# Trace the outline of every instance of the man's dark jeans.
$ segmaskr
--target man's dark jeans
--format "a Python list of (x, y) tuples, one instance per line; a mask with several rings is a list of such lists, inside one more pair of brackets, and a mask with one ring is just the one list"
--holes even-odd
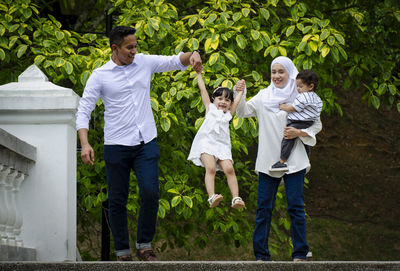
[(106, 165), (106, 174), (108, 189), (109, 211), (110, 226), (113, 235), (116, 254), (119, 256), (130, 254), (129, 237), (127, 219), (127, 211), (126, 207), (129, 193), (130, 173), (132, 169), (137, 177), (139, 188), (139, 192), (141, 203), (139, 214), (137, 229), (137, 244), (145, 244), (150, 243), (155, 235), (159, 196), (158, 162), (160, 155), (157, 140), (153, 139), (152, 141), (135, 146), (109, 145), (104, 145), (104, 158)]

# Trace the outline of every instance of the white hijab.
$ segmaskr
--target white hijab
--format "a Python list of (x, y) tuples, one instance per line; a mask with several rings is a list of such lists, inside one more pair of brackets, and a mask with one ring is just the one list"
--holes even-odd
[(283, 56), (279, 56), (274, 59), (271, 64), (271, 71), (273, 65), (277, 63), (281, 64), (285, 69), (287, 71), (289, 76), (287, 84), (283, 88), (279, 88), (275, 86), (271, 78), (271, 83), (266, 89), (263, 99), (263, 104), (271, 111), (276, 113), (279, 112), (279, 104), (286, 103), (292, 103), (295, 99), (298, 93), (296, 87), (296, 78), (298, 71), (291, 59)]

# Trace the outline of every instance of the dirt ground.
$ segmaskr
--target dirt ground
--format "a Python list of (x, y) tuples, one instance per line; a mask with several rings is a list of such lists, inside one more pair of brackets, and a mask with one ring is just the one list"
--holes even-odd
[[(352, 223), (369, 223), (385, 227), (391, 230), (400, 230), (400, 115), (395, 108), (389, 111), (384, 109), (376, 110), (362, 101), (360, 94), (352, 91), (335, 91), (344, 112), (344, 116), (324, 114), (321, 118), (324, 127), (317, 137), (318, 142), (311, 152), (311, 170), (307, 176), (310, 180), (309, 189), (306, 189), (305, 195), (307, 204), (307, 210), (310, 216), (316, 218), (330, 218)], [(400, 243), (400, 237), (393, 241)]]

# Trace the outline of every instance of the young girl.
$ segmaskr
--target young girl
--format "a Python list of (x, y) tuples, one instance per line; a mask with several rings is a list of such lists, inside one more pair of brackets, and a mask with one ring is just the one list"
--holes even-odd
[(222, 169), (226, 176), (229, 187), (233, 197), (231, 207), (239, 209), (246, 205), (239, 196), (239, 192), (238, 185), (232, 161), (230, 136), (229, 127), (229, 123), (243, 94), (245, 80), (240, 80), (235, 87), (238, 93), (234, 101), (233, 98), (233, 93), (230, 89), (223, 87), (219, 87), (215, 89), (212, 95), (212, 102), (211, 102), (200, 71), (196, 74), (203, 103), (206, 109), (206, 114), (205, 119), (197, 133), (193, 141), (188, 159), (198, 166), (202, 166), (206, 168), (205, 181), (206, 189), (209, 197), (208, 201), (211, 208), (216, 207), (222, 200), (223, 196), (214, 192), (214, 186), (216, 171)]

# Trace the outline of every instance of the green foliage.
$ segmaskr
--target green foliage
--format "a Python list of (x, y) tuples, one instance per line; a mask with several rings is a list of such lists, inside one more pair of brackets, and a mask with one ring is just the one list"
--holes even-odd
[[(352, 1), (337, 0), (328, 2), (321, 1), (271, 0), (267, 1), (235, 0), (186, 1), (142, 0), (114, 0), (109, 13), (114, 13), (115, 25), (128, 25), (136, 27), (140, 53), (169, 54), (201, 49), (204, 63), (204, 80), (209, 90), (221, 85), (231, 88), (241, 77), (246, 80), (249, 98), (269, 84), (270, 63), (274, 57), (281, 55), (290, 56), (299, 69), (314, 69), (321, 78), (317, 92), (324, 101), (323, 112), (343, 114), (334, 91), (338, 87), (363, 91), (365, 100), (376, 108), (396, 106), (400, 113), (399, 30), (400, 11), (398, 2), (389, 0), (370, 3), (366, 0)], [(248, 148), (257, 143), (257, 118), (244, 119), (235, 116), (231, 124), (232, 151), (241, 194), (246, 203), (246, 210), (240, 211), (230, 209), (230, 193), (223, 174), (217, 174), (216, 190), (225, 196), (224, 202), (215, 209), (208, 209), (203, 178), (205, 171), (186, 160), (194, 135), (204, 119), (204, 110), (193, 71), (187, 70), (154, 75), (152, 82), (151, 103), (158, 128), (158, 140), (161, 152), (160, 169), (160, 195), (159, 222), (156, 238), (161, 250), (176, 246), (186, 248), (189, 253), (192, 248), (205, 248), (211, 238), (238, 246), (251, 242), (257, 190), (257, 178), (252, 171), (252, 161), (248, 161)], [(0, 0), (0, 84), (14, 81), (27, 66), (34, 63), (42, 69), (52, 82), (72, 88), (80, 95), (91, 71), (108, 61), (111, 53), (106, 36), (95, 34), (81, 34), (63, 29), (61, 23), (51, 15), (44, 16), (40, 13), (40, 0)], [(89, 137), (96, 154), (96, 162), (94, 168), (82, 164), (78, 158), (78, 219), (82, 227), (100, 222), (101, 204), (106, 198), (105, 170), (102, 155), (104, 109), (100, 100), (91, 119)], [(285, 212), (285, 198), (280, 187), (277, 197), (275, 214), (276, 218), (272, 223), (271, 252), (284, 245), (290, 251), (289, 222)], [(130, 228), (134, 242), (139, 201), (136, 179), (132, 173), (131, 192), (128, 204)]]

